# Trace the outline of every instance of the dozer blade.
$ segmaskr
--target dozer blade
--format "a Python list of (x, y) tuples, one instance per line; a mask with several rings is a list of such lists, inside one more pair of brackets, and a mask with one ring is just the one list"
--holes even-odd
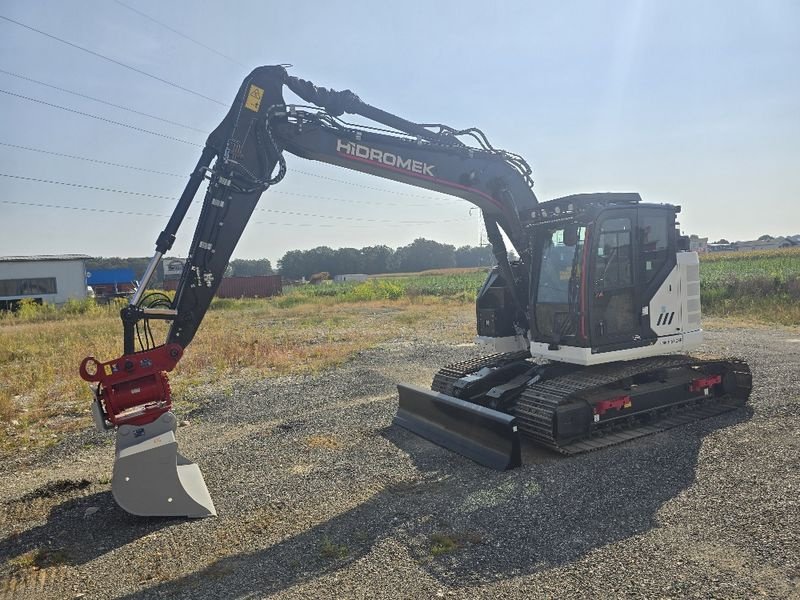
[(443, 447), (458, 453), (482, 465), (499, 470), (505, 470), (517, 467), (521, 464), (520, 442), (515, 417), (444, 394), (405, 384), (398, 384), (399, 406), (394, 423)]
[(216, 516), (216, 511), (199, 467), (178, 453), (175, 432), (176, 419), (173, 413), (167, 412), (154, 422), (143, 426), (121, 425), (117, 433), (116, 450), (112, 481), (112, 493), (118, 505), (129, 513), (140, 516), (183, 517), (197, 517)]

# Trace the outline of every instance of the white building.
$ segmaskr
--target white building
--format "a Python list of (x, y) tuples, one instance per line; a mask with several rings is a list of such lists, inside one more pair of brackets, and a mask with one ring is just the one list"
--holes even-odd
[(86, 272), (85, 261), (91, 257), (86, 255), (69, 254), (63, 255), (16, 256), (0, 257), (0, 309), (11, 308), (15, 302), (28, 297), (38, 302), (61, 304), (72, 298), (81, 299), (87, 298)]
[(341, 274), (334, 276), (334, 282), (362, 282), (368, 279), (368, 274)]

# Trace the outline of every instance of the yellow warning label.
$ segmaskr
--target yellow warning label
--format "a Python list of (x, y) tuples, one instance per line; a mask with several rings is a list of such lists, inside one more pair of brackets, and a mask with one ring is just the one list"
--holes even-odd
[(105, 374), (108, 376), (112, 375), (112, 369), (110, 365), (106, 364), (104, 367)]
[(251, 84), (246, 101), (245, 107), (255, 112), (258, 112), (264, 92), (263, 89)]

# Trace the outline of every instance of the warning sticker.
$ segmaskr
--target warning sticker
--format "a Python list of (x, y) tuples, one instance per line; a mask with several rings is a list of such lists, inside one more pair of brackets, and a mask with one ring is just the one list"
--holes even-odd
[(258, 112), (264, 92), (263, 89), (251, 84), (246, 101), (245, 107), (255, 112)]

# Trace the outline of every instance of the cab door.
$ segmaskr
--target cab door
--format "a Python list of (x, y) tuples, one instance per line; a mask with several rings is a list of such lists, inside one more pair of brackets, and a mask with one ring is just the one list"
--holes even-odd
[(637, 292), (637, 273), (635, 257), (635, 241), (636, 209), (606, 210), (598, 218), (592, 243), (591, 274), (588, 294), (590, 298), (589, 322), (592, 348), (600, 352), (638, 345), (641, 338), (640, 307)]

